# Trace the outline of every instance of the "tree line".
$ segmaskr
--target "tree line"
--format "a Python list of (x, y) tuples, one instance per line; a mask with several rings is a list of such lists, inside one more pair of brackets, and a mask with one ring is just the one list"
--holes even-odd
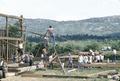
[[(56, 41), (65, 42), (63, 41), (74, 40), (76, 41), (81, 40), (92, 40), (90, 39), (101, 41), (108, 39), (109, 40), (119, 40), (120, 39), (120, 35), (114, 35), (116, 36), (112, 35), (107, 35), (103, 36), (91, 35), (86, 34), (82, 35), (83, 34), (80, 34), (76, 35), (56, 35), (55, 39), (56, 37)], [(33, 42), (37, 42), (37, 43), (43, 40), (43, 38), (36, 36), (29, 36), (27, 37), (28, 41)]]

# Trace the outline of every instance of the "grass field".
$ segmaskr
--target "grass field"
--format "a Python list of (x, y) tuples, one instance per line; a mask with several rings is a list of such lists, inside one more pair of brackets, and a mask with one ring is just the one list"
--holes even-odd
[(77, 79), (71, 78), (73, 79), (69, 78), (64, 79), (66, 78), (37, 78), (23, 77), (18, 76), (16, 77), (9, 77), (5, 79), (1, 80), (2, 81), (111, 81), (108, 79), (103, 79), (105, 78), (99, 79)]
[[(87, 68), (78, 70), (68, 73), (67, 72), (69, 70), (66, 70), (66, 73), (68, 75), (73, 75), (77, 76), (88, 75), (93, 73), (97, 73), (103, 71), (110, 70), (114, 70), (112, 69), (108, 68), (110, 69), (106, 68), (104, 69), (98, 68)], [(47, 74), (50, 75), (48, 74), (53, 75), (65, 75), (62, 71), (61, 69), (57, 70), (49, 70), (49, 69), (45, 71), (39, 70), (40, 71), (36, 71), (33, 73), (40, 74)]]
[[(91, 74), (93, 74), (104, 71), (111, 70), (117, 70), (120, 74), (120, 69), (118, 68), (103, 68), (105, 69), (97, 68), (85, 68), (87, 69), (78, 70), (65, 74), (63, 74), (62, 70), (59, 69), (59, 70), (54, 69), (56, 70), (51, 70), (49, 69), (44, 71), (42, 70), (34, 71), (32, 72), (36, 74), (49, 75), (62, 75), (77, 76), (83, 76)], [(39, 80), (37, 81), (48, 81), (46, 80), (53, 81), (110, 81), (110, 79), (102, 78), (90, 78), (86, 79), (76, 78), (39, 78)]]
[[(78, 70), (65, 74), (61, 71), (63, 70), (57, 68), (56, 70), (56, 68), (52, 70), (51, 69), (41, 70), (35, 70), (30, 73), (28, 71), (28, 73), (33, 75), (36, 74), (46, 75), (44, 74), (49, 75), (62, 75), (77, 76), (82, 76), (92, 74), (98, 73), (103, 71), (112, 70), (118, 70), (116, 71), (120, 73), (120, 68), (87, 68)], [(1, 80), (2, 81), (112, 81), (114, 80), (103, 78), (94, 78), (96, 77), (90, 78), (86, 78), (88, 79), (82, 78), (60, 78), (54, 77), (50, 78), (42, 77), (26, 77), (16, 76), (12, 76), (14, 77), (9, 77), (5, 79)]]

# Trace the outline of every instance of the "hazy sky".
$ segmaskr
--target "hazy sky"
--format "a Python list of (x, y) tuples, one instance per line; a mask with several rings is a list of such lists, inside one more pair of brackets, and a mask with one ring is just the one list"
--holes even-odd
[(49, 19), (62, 21), (63, 20), (77, 20), (89, 18), (94, 17), (110, 16), (113, 15), (120, 15), (120, 0), (0, 0), (0, 13), (2, 13), (14, 15), (21, 15), (21, 14), (26, 18), (38, 18)]

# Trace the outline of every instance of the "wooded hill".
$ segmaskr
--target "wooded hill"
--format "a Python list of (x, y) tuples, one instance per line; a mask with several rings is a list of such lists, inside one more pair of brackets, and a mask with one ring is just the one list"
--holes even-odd
[[(108, 17), (92, 18), (83, 20), (73, 21), (57, 21), (46, 19), (25, 19), (25, 21), (24, 25), (27, 27), (27, 31), (33, 31), (35, 32), (44, 34), (46, 31), (49, 25), (53, 26), (55, 29), (56, 34), (61, 35), (87, 35), (85, 34), (90, 35), (98, 35), (96, 36), (109, 35), (107, 34), (111, 35), (115, 35), (113, 36), (119, 35), (120, 31), (120, 16), (110, 16)], [(0, 18), (0, 27), (4, 26), (5, 24), (4, 25), (5, 20), (2, 18)], [(10, 18), (9, 23), (12, 24), (16, 22), (15, 19), (13, 22)], [(27, 34), (30, 35), (30, 33)]]
[(29, 30), (40, 33), (45, 33), (45, 32), (50, 24), (51, 25), (55, 28), (55, 30), (56, 34), (61, 35), (77, 35), (81, 34), (96, 35), (109, 35), (107, 34), (112, 35), (112, 34), (115, 35), (120, 35), (117, 33), (120, 33), (120, 16), (111, 16), (109, 17), (93, 18), (84, 20), (74, 21), (58, 21), (43, 19), (26, 19), (25, 22), (26, 27), (27, 25), (27, 30)]

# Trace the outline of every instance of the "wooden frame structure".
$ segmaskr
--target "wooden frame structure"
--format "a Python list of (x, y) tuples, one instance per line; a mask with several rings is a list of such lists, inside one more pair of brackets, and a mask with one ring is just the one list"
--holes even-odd
[[(16, 53), (17, 52), (17, 48), (14, 46), (18, 46), (18, 41), (24, 41), (25, 39), (25, 37), (23, 36), (25, 36), (23, 31), (25, 31), (24, 27), (23, 26), (23, 16), (21, 15), (20, 17), (11, 15), (4, 14), (0, 13), (0, 17), (4, 17), (5, 19), (5, 30), (2, 31), (0, 28), (1, 32), (0, 30), (0, 58), (4, 58), (7, 62), (11, 59), (12, 54)], [(8, 26), (9, 28), (9, 21), (8, 23), (9, 18), (13, 19), (17, 19), (19, 21), (19, 25), (20, 37), (10, 37), (9, 35), (9, 31)], [(12, 44), (14, 45), (11, 45)]]

